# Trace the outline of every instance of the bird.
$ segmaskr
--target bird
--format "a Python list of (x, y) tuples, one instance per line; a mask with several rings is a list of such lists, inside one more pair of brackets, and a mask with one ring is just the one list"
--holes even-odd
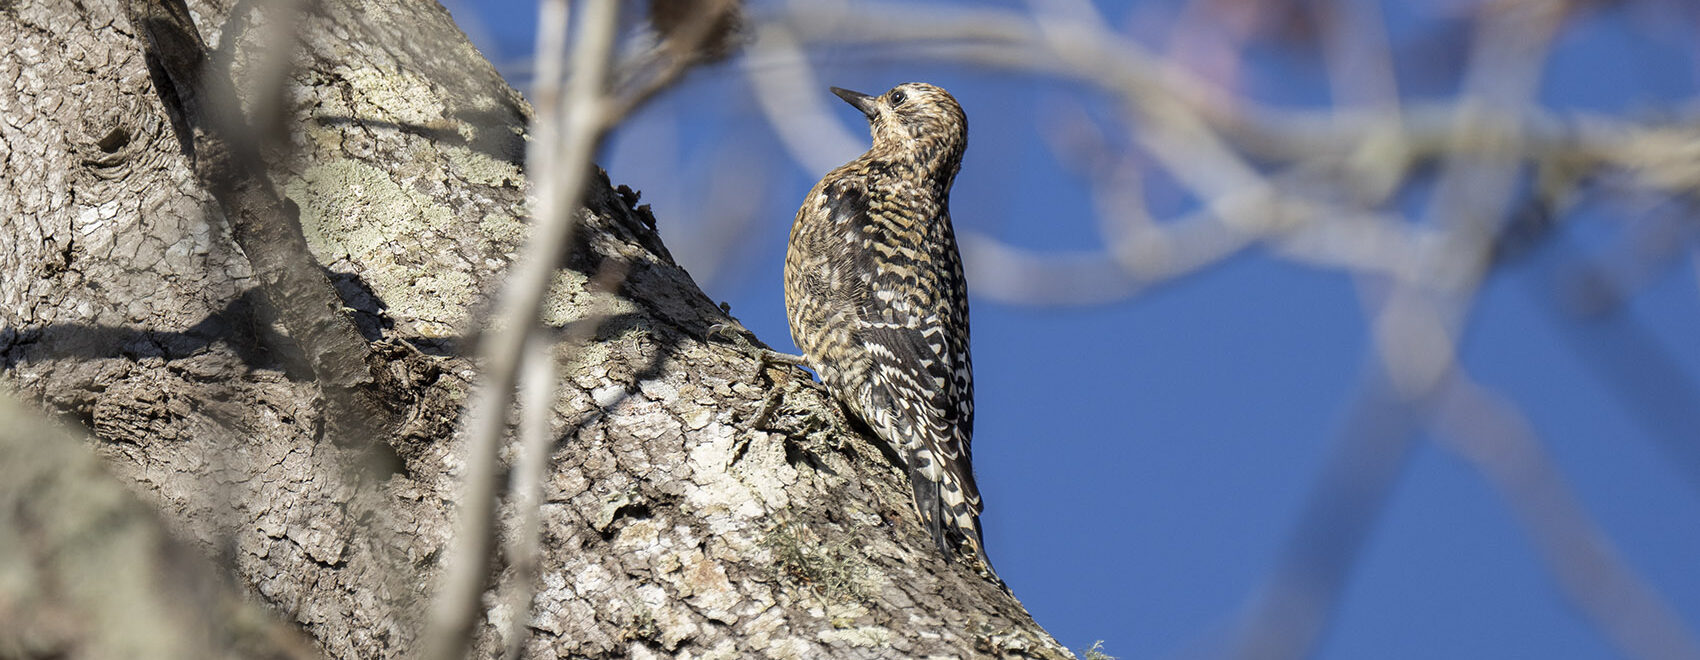
[(926, 530), (946, 558), (963, 550), (989, 568), (978, 518), (984, 507), (972, 471), (970, 445), (974, 418), (969, 313), (965, 277), (949, 213), (949, 193), (966, 147), (967, 121), (960, 104), (945, 90), (927, 83), (904, 83), (876, 97), (836, 87), (830, 90), (863, 114), (869, 123), (873, 144), (864, 154), (826, 174), (807, 194), (792, 225), (784, 267), (785, 306), (793, 340), (834, 397), (896, 451), (910, 477), (914, 505)]

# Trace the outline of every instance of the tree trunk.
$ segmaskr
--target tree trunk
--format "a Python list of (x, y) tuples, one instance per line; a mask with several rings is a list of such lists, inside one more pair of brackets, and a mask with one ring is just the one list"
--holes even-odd
[[(66, 3), (16, 0), (0, 8), (0, 387), (83, 425), (108, 465), (163, 514), (164, 524), (222, 564), (270, 608), (298, 624), (333, 658), (412, 656), (452, 521), (461, 443), (456, 424), (476, 371), (465, 355), (489, 295), (526, 234), (523, 159), (529, 109), (433, 1), (399, 0), (328, 2), (304, 23), (303, 46), (285, 96), (293, 157), (271, 169), (274, 186), (296, 207), (309, 245), (374, 349), (373, 371), (396, 415), (385, 438), (342, 438), (326, 432), (327, 397), (284, 330), (217, 205), (195, 177), (180, 123), (163, 105), (137, 35), (114, 0)], [(902, 472), (800, 370), (767, 370), (727, 344), (704, 340), (709, 325), (730, 320), (669, 257), (637, 196), (597, 175), (589, 185), (578, 245), (560, 273), (543, 322), (552, 327), (596, 323), (588, 344), (561, 341), (551, 474), (545, 484), (543, 565), (523, 643), (527, 657), (1069, 657), (997, 583), (940, 557), (914, 517)], [(250, 46), (251, 9), (218, 0), (190, 4), (209, 44)], [(488, 594), (475, 657), (495, 655), (513, 613)], [(624, 283), (610, 294), (586, 285), (608, 259), (625, 265)], [(784, 395), (763, 429), (752, 426), (771, 390)], [(238, 88), (253, 50), (237, 47)], [(512, 577), (503, 560), (491, 568), (499, 585)]]

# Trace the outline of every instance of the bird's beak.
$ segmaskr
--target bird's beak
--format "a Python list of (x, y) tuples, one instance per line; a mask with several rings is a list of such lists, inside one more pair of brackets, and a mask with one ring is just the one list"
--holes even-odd
[(877, 97), (871, 96), (857, 92), (837, 87), (830, 87), (832, 92), (859, 110), (871, 121), (875, 120), (877, 116)]

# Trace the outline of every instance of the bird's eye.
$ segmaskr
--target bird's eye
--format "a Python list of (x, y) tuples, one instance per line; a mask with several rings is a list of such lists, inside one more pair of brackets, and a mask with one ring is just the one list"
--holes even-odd
[(893, 107), (901, 105), (906, 100), (906, 96), (904, 92), (900, 90), (890, 92), (889, 97), (889, 101)]

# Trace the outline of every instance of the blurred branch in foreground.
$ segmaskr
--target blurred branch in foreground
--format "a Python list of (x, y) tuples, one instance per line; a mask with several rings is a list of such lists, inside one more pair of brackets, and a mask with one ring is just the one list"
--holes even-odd
[(1646, 580), (1631, 571), (1602, 529), (1588, 517), (1553, 461), (1546, 455), (1526, 418), (1514, 404), (1467, 380), (1458, 379), (1443, 396), (1436, 418), (1444, 446), (1470, 462), (1496, 489), (1514, 511), (1568, 598), (1590, 618), (1626, 656), (1640, 658), (1700, 658), (1700, 645), (1675, 611)]
[(173, 537), (165, 520), (104, 468), (85, 438), (59, 426), (0, 392), (0, 484), (0, 562), (9, 576), (0, 583), (0, 657), (243, 658), (307, 659), (321, 657), (286, 620), (247, 599), (225, 573), (192, 544)]
[[(659, 3), (651, 9), (662, 41), (622, 64), (613, 57), (619, 37), (620, 3), (610, 0), (590, 0), (581, 4), (569, 75), (565, 72), (568, 0), (548, 0), (541, 5), (537, 55), (536, 112), (531, 128), (537, 144), (528, 153), (527, 171), (536, 188), (531, 208), (532, 231), (497, 300), (497, 310), (479, 350), (483, 380), (462, 420), (468, 436), (468, 457), (451, 557), (424, 646), (429, 657), (445, 660), (463, 655), (477, 624), (495, 540), (494, 513), (499, 488), (498, 455), (520, 375), (521, 360), (542, 330), (538, 322), (556, 272), (575, 239), (575, 225), (596, 156), (607, 133), (625, 117), (683, 76), (692, 66), (706, 58), (723, 56), (734, 34), (738, 6), (734, 0)], [(539, 528), (533, 511), (527, 511), (511, 545), (523, 580), (507, 600), (520, 604), (521, 622), (529, 604)], [(525, 413), (525, 456), (541, 454), (551, 433), (534, 418), (543, 411)], [(531, 406), (550, 405), (554, 399), (550, 377), (527, 378), (524, 399)], [(533, 474), (514, 498), (534, 510), (539, 467), (527, 466)], [(515, 657), (524, 643), (516, 623), (506, 653)], [(606, 290), (618, 289), (618, 281), (603, 283)], [(582, 337), (567, 344), (573, 348), (583, 343)]]
[[(1669, 193), (1700, 187), (1700, 169), (1692, 166), (1700, 143), (1700, 128), (1681, 120), (1647, 121), (1483, 103), (1472, 99), (1390, 106), (1384, 101), (1320, 111), (1282, 109), (1259, 104), (1188, 73), (1110, 29), (1101, 19), (1076, 12), (1059, 15), (1044, 2), (1033, 14), (1009, 10), (897, 6), (886, 3), (792, 3), (760, 25), (750, 62), (761, 103), (791, 153), (812, 170), (820, 167), (813, 154), (837, 152), (850, 136), (829, 117), (825, 103), (770, 97), (785, 90), (808, 89), (806, 47), (869, 45), (879, 59), (923, 58), (1077, 82), (1117, 103), (1136, 143), (1199, 199), (1199, 209), (1183, 217), (1163, 220), (1098, 253), (1054, 255), (1035, 253), (982, 236), (966, 239), (980, 294), (1007, 301), (1040, 304), (1092, 304), (1114, 297), (1098, 293), (1059, 299), (1020, 284), (1042, 278), (1058, 289), (1103, 290), (1124, 296), (1239, 252), (1221, 245), (1267, 245), (1290, 259), (1413, 279), (1414, 257), (1440, 244), (1432, 228), (1411, 225), (1392, 205), (1397, 191), (1426, 179), (1422, 166), (1450, 156), (1502, 151), (1526, 166), (1562, 168), (1575, 180), (1612, 173), (1639, 188)], [(1311, 174), (1328, 173), (1334, 185), (1309, 192), (1275, 184), (1252, 159)], [(1344, 98), (1373, 97), (1371, 92), (1341, 92)]]
[[(1292, 110), (1254, 102), (1117, 32), (1087, 1), (1033, 0), (1028, 10), (791, 1), (762, 21), (745, 71), (759, 106), (793, 159), (816, 172), (854, 140), (809, 91), (823, 87), (809, 60), (810, 49), (849, 46), (879, 61), (929, 60), (1077, 83), (1111, 104), (1117, 126), (1102, 129), (1084, 112), (1054, 120), (1047, 132), (1055, 157), (1087, 180), (1105, 244), (1098, 250), (1039, 253), (984, 234), (963, 232), (963, 247), (977, 295), (1007, 302), (1040, 305), (1099, 304), (1129, 297), (1257, 247), (1296, 263), (1336, 269), (1359, 278), (1375, 340), (1370, 375), (1287, 548), (1286, 557), (1248, 607), (1233, 653), (1242, 657), (1304, 657), (1314, 652), (1356, 559), (1421, 432), (1435, 423), (1473, 440), (1455, 445), (1520, 513), (1565, 593), (1624, 653), (1637, 657), (1690, 657), (1700, 645), (1667, 604), (1614, 553), (1583, 510), (1565, 500), (1566, 482), (1540, 455), (1538, 440), (1499, 416), (1497, 445), (1451, 417), (1432, 418), (1438, 405), (1458, 406), (1456, 353), (1482, 284), (1510, 252), (1508, 241), (1545, 241), (1580, 205), (1634, 211), (1637, 197), (1683, 197), (1700, 188), (1700, 124), (1681, 114), (1643, 119), (1546, 109), (1537, 100), (1553, 40), (1588, 4), (1515, 0), (1471, 5), (1467, 54), (1458, 73), (1460, 90), (1452, 101), (1402, 101), (1390, 42), (1375, 2), (1301, 2), (1323, 55), (1336, 106)], [(1175, 217), (1157, 218), (1143, 197), (1155, 173), (1168, 177), (1193, 203)], [(1184, 44), (1206, 17), (1234, 3), (1189, 3), (1174, 40)], [(1679, 255), (1695, 240), (1684, 230), (1654, 243)], [(1532, 204), (1542, 208), (1542, 224), (1533, 232), (1515, 215)], [(1497, 463), (1479, 452), (1487, 445), (1521, 448)], [(1499, 396), (1471, 385), (1472, 411)], [(1642, 259), (1631, 259), (1625, 280), (1640, 281)], [(1200, 40), (1244, 49), (1216, 32)], [(1512, 476), (1517, 469), (1540, 477), (1536, 486)], [(1623, 617), (1613, 603), (1646, 616)]]

